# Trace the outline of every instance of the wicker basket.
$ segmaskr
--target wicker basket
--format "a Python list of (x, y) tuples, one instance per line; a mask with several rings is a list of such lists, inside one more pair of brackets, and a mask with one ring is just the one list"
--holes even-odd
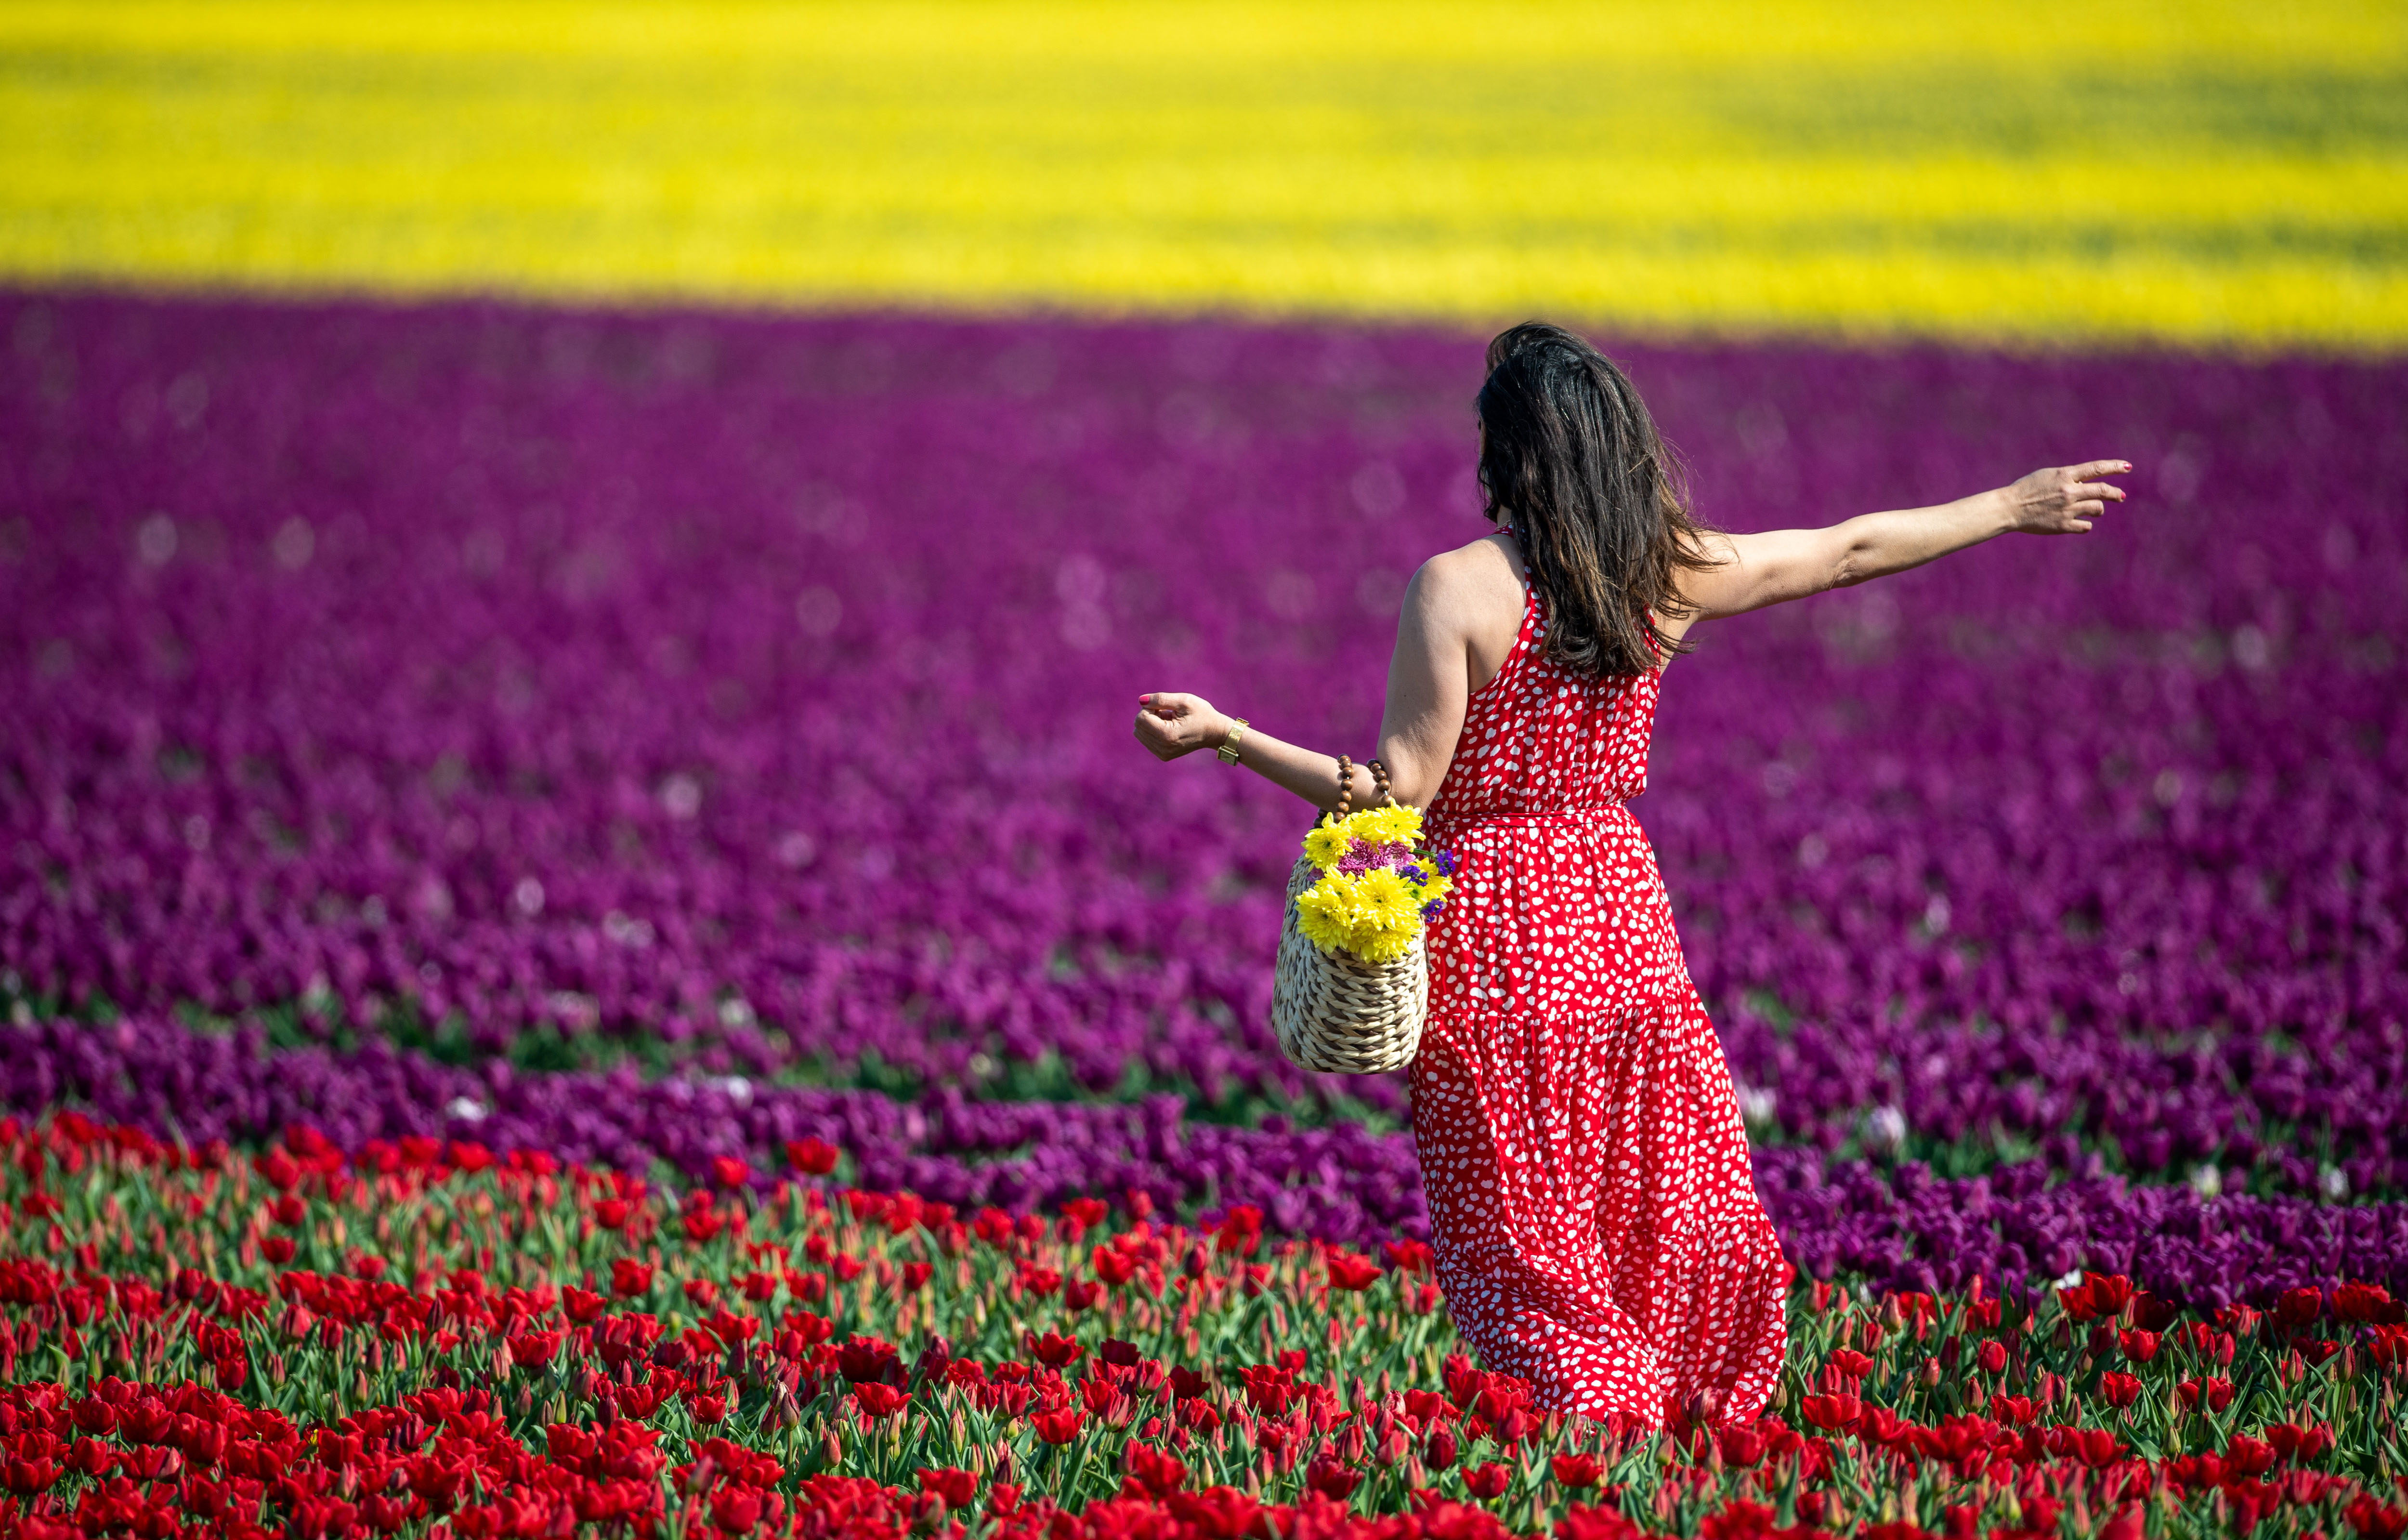
[[(1429, 977), (1423, 938), (1416, 936), (1406, 955), (1391, 962), (1374, 963), (1345, 954), (1326, 954), (1302, 935), (1297, 900), (1321, 875), (1312, 860), (1299, 858), (1288, 880), (1276, 972), (1271, 1018), (1283, 1053), (1300, 1068), (1317, 1072), (1370, 1073), (1401, 1069), (1415, 1058), (1426, 1013)], [(1341, 817), (1351, 787), (1352, 764), (1340, 757)], [(1388, 797), (1385, 770), (1374, 760), (1370, 764), (1382, 798)]]

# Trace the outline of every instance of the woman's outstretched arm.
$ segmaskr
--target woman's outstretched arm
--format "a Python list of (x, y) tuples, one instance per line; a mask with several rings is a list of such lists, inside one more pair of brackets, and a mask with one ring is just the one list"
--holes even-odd
[[(1495, 637), (1500, 614), (1519, 614), (1521, 590), (1510, 557), (1487, 541), (1431, 559), (1410, 584), (1399, 619), (1377, 754), (1390, 773), (1393, 794), (1399, 802), (1424, 807), (1434, 797), (1452, 759), (1468, 707), (1471, 654), (1475, 636), (1486, 651), (1502, 653)], [(1227, 739), (1236, 720), (1198, 696), (1161, 691), (1140, 697), (1134, 735), (1157, 757), (1168, 760), (1203, 749), (1217, 750)], [(1251, 724), (1238, 740), (1239, 762), (1322, 809), (1334, 810), (1340, 802), (1336, 758), (1284, 741)], [(1358, 763), (1353, 772), (1352, 807), (1370, 806), (1375, 788), (1371, 774)]]
[(2125, 491), (2099, 478), (2126, 474), (2133, 468), (2124, 460), (2105, 460), (2035, 471), (2012, 485), (1936, 507), (1865, 514), (1825, 528), (1707, 537), (1707, 550), (1719, 565), (1680, 575), (1681, 597), (1696, 609), (1691, 620), (1735, 614), (1911, 569), (2009, 532), (2062, 534), (2087, 533), (2110, 503), (2125, 500)]

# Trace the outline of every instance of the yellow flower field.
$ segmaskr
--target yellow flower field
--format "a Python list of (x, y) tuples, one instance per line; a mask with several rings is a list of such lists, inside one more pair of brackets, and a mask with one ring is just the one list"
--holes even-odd
[(889, 4), (798, 6), (93, 4), (0, 9), (0, 278), (192, 285), (702, 298), (784, 304), (1239, 310), (1498, 321), (1539, 310), (1628, 329), (2106, 339), (2387, 352), (2408, 336), (2408, 22), (2398, 6), (2157, 4), (1825, 7), (1776, 0), (1654, 6)]

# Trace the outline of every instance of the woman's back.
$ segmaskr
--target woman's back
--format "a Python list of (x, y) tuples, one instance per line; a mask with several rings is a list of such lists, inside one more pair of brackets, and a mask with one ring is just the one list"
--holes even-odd
[(1458, 1327), (1489, 1365), (1529, 1378), (1548, 1406), (1654, 1422), (1669, 1414), (1752, 1417), (1766, 1400), (1783, 1356), (1785, 1274), (1777, 1241), (1755, 1200), (1736, 1101), (1714, 1038), (1686, 972), (1665, 891), (1644, 836), (1626, 803), (1645, 789), (1647, 750), (1661, 672), (1584, 673), (1551, 655), (1545, 606), (1534, 589), (1525, 599), (1520, 631), (1493, 677), (1472, 693), (1427, 828), (1457, 860), (1455, 894), (1427, 934), (1431, 1011), (1412, 1072), (1415, 1131), (1436, 1231), (1438, 1269)]
[(1546, 654), (1544, 608), (1533, 590), (1525, 600), (1519, 632), (1494, 675), (1470, 695), (1452, 764), (1428, 813), (1436, 825), (1470, 818), (1599, 809), (1629, 801), (1645, 791), (1648, 744), (1661, 674), (1656, 671), (1623, 675), (1582, 675)]

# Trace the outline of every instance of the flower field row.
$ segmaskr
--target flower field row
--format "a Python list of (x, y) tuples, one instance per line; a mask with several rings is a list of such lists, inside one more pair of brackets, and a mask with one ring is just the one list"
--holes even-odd
[[(346, 1149), (408, 1138), (539, 1150), (558, 1159), (708, 1181), (722, 1158), (775, 1173), (789, 1144), (812, 1138), (847, 1150), (853, 1181), (955, 1205), (1050, 1208), (1092, 1193), (1141, 1191), (1168, 1216), (1241, 1204), (1260, 1210), (1270, 1231), (1364, 1245), (1429, 1235), (1412, 1139), (1341, 1121), (1324, 1128), (1236, 1128), (1188, 1119), (1178, 1098), (1155, 1097), (1138, 1104), (980, 1102), (953, 1089), (905, 1103), (879, 1091), (758, 1086), (742, 1080), (643, 1082), (632, 1073), (523, 1075), (447, 1067), (378, 1044), (348, 1056), (313, 1048), (271, 1052), (251, 1035), (221, 1038), (130, 1019), (100, 1031), (71, 1022), (0, 1029), (0, 1110), (79, 1106), (190, 1141), (256, 1144), (296, 1124), (323, 1128)], [(1812, 1148), (1773, 1146), (1755, 1152), (1756, 1183), (1794, 1264), (1812, 1277), (1858, 1276), (1889, 1289), (1961, 1290), (1977, 1274), (2009, 1289), (2086, 1268), (2128, 1274), (2161, 1296), (2206, 1309), (2355, 1278), (2408, 1293), (2408, 1203), (2338, 1205), (2307, 1197), (2205, 1196), (2188, 1185), (2132, 1187), (2119, 1177), (2059, 1173), (2033, 1159), (1967, 1178), (1937, 1178), (1921, 1161), (1828, 1160)]]
[[(1266, 1019), (1279, 888), (1299, 825), (1280, 793), (1204, 762), (1161, 770), (1121, 736), (1139, 689), (1193, 686), (1292, 738), (1365, 752), (1398, 584), (1426, 553), (1478, 533), (1468, 481), (1473, 340), (1396, 330), (609, 315), (15, 297), (0, 378), (0, 984), (20, 1017), (257, 1023), (279, 1043), (397, 1044), (422, 1084), (499, 1058), (525, 1073), (631, 1066), (695, 1090), (736, 1077), (998, 1100), (1168, 1095), (1221, 1120), (1404, 1113), (1397, 1082), (1310, 1083), (1280, 1059)], [(2394, 1196), (2404, 1185), (2408, 734), (2395, 627), (2408, 458), (2400, 367), (1653, 347), (1628, 353), (1717, 520), (1755, 527), (1932, 499), (2092, 451), (2134, 458), (2139, 498), (2086, 540), (2008, 542), (1890, 583), (1723, 625), (1670, 673), (1643, 821), (1761, 1139), (1972, 1174), (2017, 1162), (2328, 1202)], [(527, 1142), (634, 1162), (612, 1140), (650, 1119), (652, 1155), (712, 1156), (655, 1112), (667, 1090)], [(449, 1100), (344, 1112), (358, 1138), (421, 1130)], [(1400, 1160), (1384, 1161), (1361, 1224), (1402, 1223)], [(1066, 1167), (1028, 1196), (1087, 1185)]]
[(2408, 1361), (2402, 1306), (2377, 1286), (2291, 1289), (2268, 1308), (2186, 1312), (2120, 1277), (2097, 1275), (2033, 1299), (1802, 1286), (1793, 1297), (1791, 1364), (1770, 1414), (1750, 1426), (1718, 1425), (1710, 1403), (1670, 1408), (1665, 1429), (1566, 1420), (1456, 1355), (1420, 1245), (1402, 1240), (1369, 1252), (1265, 1238), (1258, 1212), (1239, 1205), (1195, 1228), (1163, 1222), (1140, 1195), (1072, 1201), (1052, 1218), (823, 1185), (836, 1149), (798, 1142), (793, 1177), (765, 1187), (732, 1161), (689, 1190), (439, 1139), (379, 1142), (348, 1155), (304, 1128), (250, 1159), (64, 1117), (0, 1127), (0, 1532), (45, 1540), (109, 1535), (494, 1536), (985, 1533), (1016, 1536), (1409, 1536), (1851, 1533), (1881, 1539), (2223, 1533), (2401, 1534), (2400, 1404)]
[[(1992, 5), (1851, 13), (1842, 25), (1811, 0), (1643, 7), (1324, 5), (1308, 12), (1251, 0), (1104, 14), (1054, 1), (843, 8), (357, 3), (332, 10), (250, 0), (221, 5), (19, 6), (0, 10), (0, 136), (18, 151), (0, 194), (0, 271), (23, 279), (423, 293), (443, 290), (839, 304), (1147, 308), (1512, 319), (1526, 306), (1646, 328), (2198, 340), (2395, 349), (2408, 334), (2396, 96), (2402, 38), (2385, 7), (2314, 0), (2284, 8), (2134, 0), (2113, 9)], [(2077, 34), (2092, 55), (2123, 60), (2112, 91), (2065, 67), (2060, 40)]]

